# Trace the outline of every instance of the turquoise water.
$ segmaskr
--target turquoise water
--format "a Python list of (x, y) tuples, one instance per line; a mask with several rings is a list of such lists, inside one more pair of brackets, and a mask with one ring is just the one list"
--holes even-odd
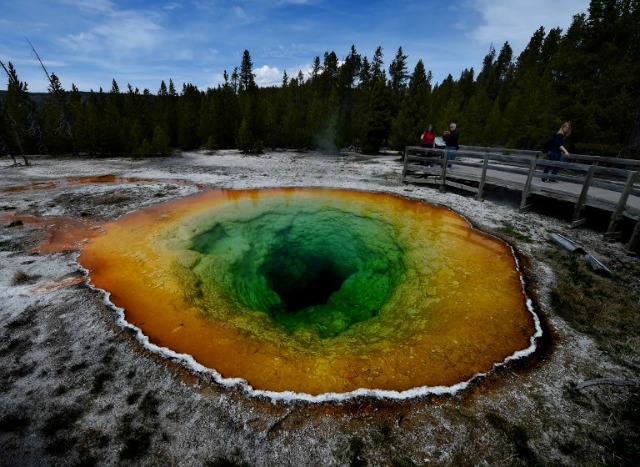
[(212, 225), (202, 228), (192, 239), (188, 249), (200, 254), (199, 261), (191, 268), (198, 281), (201, 296), (206, 297), (209, 285), (222, 285), (227, 298), (251, 310), (262, 312), (289, 331), (311, 330), (321, 337), (335, 337), (355, 324), (377, 316), (402, 278), (405, 268), (403, 260), (404, 248), (397, 241), (392, 225), (379, 218), (363, 216), (306, 199), (299, 206), (266, 203), (265, 209), (236, 210), (233, 216), (218, 215)]

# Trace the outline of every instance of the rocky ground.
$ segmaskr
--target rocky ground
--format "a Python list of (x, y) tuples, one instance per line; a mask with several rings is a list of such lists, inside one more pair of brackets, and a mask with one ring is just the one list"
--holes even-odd
[[(0, 465), (337, 465), (577, 465), (635, 465), (640, 453), (640, 353), (640, 260), (624, 253), (624, 244), (602, 242), (602, 232), (590, 229), (571, 230), (565, 218), (549, 216), (545, 208), (521, 214), (507, 193), (491, 193), (483, 203), (468, 195), (401, 183), (398, 155), (368, 157), (357, 154), (330, 156), (313, 153), (276, 152), (247, 157), (231, 150), (212, 153), (188, 153), (161, 159), (33, 159), (31, 166), (1, 169), (0, 178)], [(521, 254), (549, 330), (536, 356), (493, 373), (455, 396), (414, 398), (398, 401), (361, 397), (342, 402), (275, 401), (253, 396), (237, 387), (224, 387), (142, 347), (130, 332), (119, 326), (112, 310), (104, 303), (102, 294), (86, 286), (73, 249), (52, 253), (34, 251), (55, 216), (71, 216), (93, 222), (109, 221), (140, 207), (197, 192), (203, 185), (232, 189), (280, 186), (320, 186), (388, 192), (447, 206), (468, 218), (475, 226), (507, 239)], [(574, 240), (608, 266), (614, 276), (601, 278), (577, 259), (548, 240), (549, 232), (558, 232)], [(32, 215), (46, 222), (16, 221), (18, 215)], [(102, 177), (86, 183), (68, 183), (81, 177)], [(607, 383), (582, 387), (585, 382)]]

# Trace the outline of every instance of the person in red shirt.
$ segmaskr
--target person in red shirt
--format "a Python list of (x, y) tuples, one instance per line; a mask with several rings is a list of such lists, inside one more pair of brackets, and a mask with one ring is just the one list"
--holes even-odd
[(435, 138), (436, 136), (432, 124), (429, 124), (427, 128), (424, 131), (421, 136), (421, 140), (420, 141), (421, 147), (425, 147), (432, 148), (435, 146)]

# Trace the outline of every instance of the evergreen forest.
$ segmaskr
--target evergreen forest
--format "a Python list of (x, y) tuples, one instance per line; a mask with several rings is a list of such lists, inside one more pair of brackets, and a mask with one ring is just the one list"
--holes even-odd
[(123, 90), (114, 79), (110, 90), (82, 92), (73, 85), (69, 91), (62, 88), (58, 77), (41, 64), (50, 84), (47, 94), (31, 94), (12, 63), (0, 62), (8, 82), (6, 91), (0, 94), (0, 149), (5, 154), (25, 157), (29, 154), (134, 156), (139, 157), (168, 154), (175, 150), (236, 148), (248, 153), (260, 153), (264, 148), (302, 150), (311, 149), (334, 153), (341, 148), (355, 147), (365, 154), (377, 154), (383, 148), (400, 151), (407, 145), (417, 145), (422, 130), (431, 122), (439, 134), (452, 122), (457, 122), (462, 145), (492, 146), (539, 150), (543, 142), (556, 132), (564, 120), (572, 121), (573, 132), (567, 143), (572, 153), (640, 159), (640, 0), (591, 0), (587, 14), (575, 15), (568, 30), (539, 28), (517, 58), (507, 41), (498, 49), (490, 48), (479, 70), (465, 69), (457, 79), (450, 75), (440, 83), (433, 83), (432, 74), (420, 59), (411, 71), (401, 46), (388, 62), (380, 46), (370, 58), (359, 53), (354, 44), (343, 57), (332, 50), (314, 58), (310, 73), (290, 76), (285, 71), (280, 86), (257, 87), (250, 52), (246, 49), (238, 66), (229, 74), (225, 71), (223, 84), (203, 90), (187, 83), (178, 91), (171, 80), (161, 82), (156, 92), (127, 85)]

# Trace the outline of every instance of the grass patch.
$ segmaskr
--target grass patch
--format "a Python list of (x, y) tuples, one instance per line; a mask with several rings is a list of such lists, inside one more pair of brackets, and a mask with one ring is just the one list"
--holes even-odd
[(121, 193), (117, 192), (94, 198), (94, 204), (99, 205), (111, 205), (123, 203), (130, 201), (130, 197), (126, 195)]
[(523, 233), (518, 230), (516, 226), (511, 223), (504, 223), (503, 226), (499, 230), (500, 232), (509, 236), (522, 242), (529, 243), (533, 241), (531, 236), (527, 233)]
[(626, 429), (622, 429), (613, 434), (612, 439), (612, 450), (616, 456), (616, 461), (621, 465), (638, 465), (637, 463), (640, 458), (640, 395), (636, 393), (628, 402), (620, 417), (623, 424), (626, 425)]
[(594, 273), (583, 258), (561, 250), (555, 249), (548, 252), (555, 266), (556, 284), (551, 293), (551, 302), (555, 311), (573, 327), (577, 330), (592, 337), (598, 344), (600, 348), (618, 362), (640, 367), (640, 297), (628, 287), (623, 278), (615, 274), (612, 278), (604, 278)]
[(486, 415), (487, 422), (496, 429), (503, 432), (512, 443), (515, 450), (519, 458), (526, 461), (527, 465), (540, 465), (535, 454), (528, 445), (529, 436), (525, 429), (518, 425), (512, 423), (503, 417), (494, 412), (488, 412)]

